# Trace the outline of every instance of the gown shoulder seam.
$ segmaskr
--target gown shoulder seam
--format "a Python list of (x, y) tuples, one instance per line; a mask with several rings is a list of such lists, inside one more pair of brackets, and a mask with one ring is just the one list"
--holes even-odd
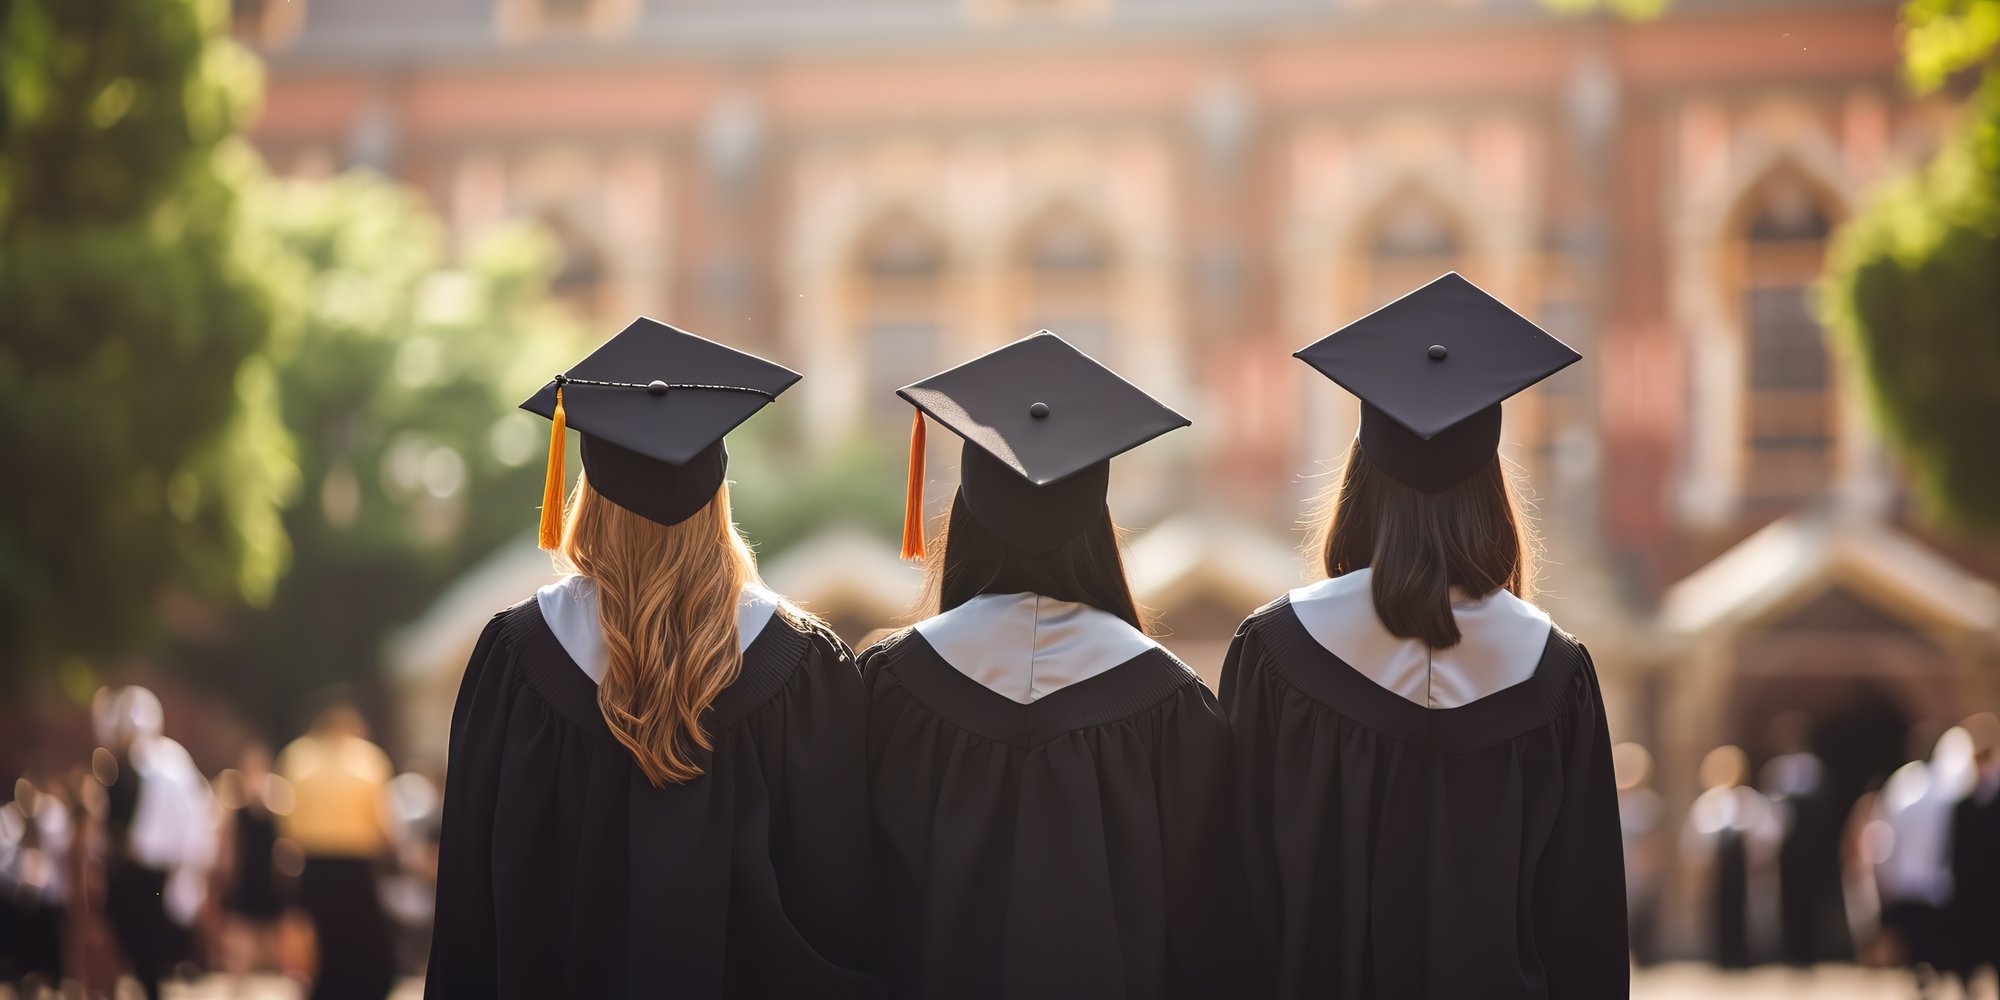
[(1253, 617), (1247, 628), (1266, 648), (1267, 671), (1274, 679), (1330, 713), (1402, 743), (1446, 754), (1473, 752), (1557, 722), (1588, 659), (1580, 642), (1553, 624), (1537, 671), (1527, 680), (1456, 708), (1435, 709), (1413, 703), (1381, 687), (1315, 641), (1286, 603), (1276, 603)]
[(872, 659), (889, 651), (890, 638), (871, 647), (866, 657), (921, 707), (944, 724), (979, 737), (1029, 750), (1067, 733), (1113, 725), (1158, 708), (1192, 684), (1206, 691), (1198, 675), (1165, 649), (1157, 646), (1105, 671), (1025, 705), (995, 693), (951, 666), (920, 640), (892, 636), (895, 646), (917, 655), (881, 660)]

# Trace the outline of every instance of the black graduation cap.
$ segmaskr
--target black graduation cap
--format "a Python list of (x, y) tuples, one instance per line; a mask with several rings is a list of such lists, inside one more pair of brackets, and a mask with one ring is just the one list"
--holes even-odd
[(922, 557), (923, 469), (926, 413), (963, 439), (959, 489), (974, 516), (1014, 546), (1033, 554), (1046, 553), (1084, 530), (1104, 509), (1110, 458), (1191, 422), (1050, 332), (1043, 331), (899, 390), (897, 394), (918, 408), (913, 422), (903, 547), (904, 558)]
[(1471, 476), (1491, 459), (1499, 445), (1501, 402), (1580, 359), (1581, 355), (1457, 273), (1449, 272), (1294, 354), (1359, 398), (1363, 404), (1358, 440), (1371, 461), (1396, 480), (1427, 493), (1441, 492)]
[(581, 434), (581, 457), (593, 486), (609, 500), (648, 519), (668, 526), (686, 520), (712, 500), (723, 481), (728, 456), (722, 437), (798, 381), (801, 375), (784, 367), (642, 316), (569, 370), (554, 377), (520, 407), (553, 420), (540, 537), (544, 549), (559, 545), (564, 481), (564, 427), (573, 425)]

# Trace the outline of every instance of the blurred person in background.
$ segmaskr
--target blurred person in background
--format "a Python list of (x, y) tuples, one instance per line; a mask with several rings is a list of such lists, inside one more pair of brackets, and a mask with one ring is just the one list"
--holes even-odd
[(1886, 859), (1894, 836), (1879, 807), (1880, 788), (1860, 794), (1850, 811), (1843, 830), (1842, 864), (1843, 892), (1848, 929), (1857, 960), (1869, 966), (1886, 966), (1900, 961), (1894, 945), (1883, 932), (1881, 920), (1882, 904), (1874, 867)]
[(0, 808), (0, 982), (32, 998), (43, 988), (59, 989), (63, 982), (63, 930), (69, 884), (66, 877), (72, 830), (70, 807), (53, 786), (45, 791), (27, 776), (16, 781), (13, 800)]
[[(761, 585), (752, 552), (732, 521), (724, 436), (800, 378), (784, 368), (642, 317), (523, 405), (553, 420), (540, 537), (563, 576), (489, 621), (465, 669), (451, 724), (427, 996), (435, 998), (554, 997), (863, 997), (876, 995), (865, 773), (862, 767), (865, 702), (850, 652), (828, 628)], [(584, 471), (564, 505), (565, 430), (580, 430)]]
[(1776, 812), (1781, 837), (1777, 857), (1781, 959), (1795, 968), (1848, 959), (1852, 955), (1843, 903), (1840, 855), (1842, 831), (1846, 820), (1841, 803), (1833, 800), (1823, 760), (1811, 751), (1811, 719), (1802, 712), (1792, 711), (1776, 715), (1771, 724), (1772, 743), (1779, 751), (1763, 768), (1760, 785)]
[(395, 973), (390, 928), (380, 897), (376, 867), (388, 859), (390, 845), (383, 798), (393, 772), (387, 755), (367, 738), (367, 727), (358, 710), (339, 693), (327, 694), (307, 733), (282, 749), (275, 770), (291, 787), (292, 811), (279, 817), (279, 832), (301, 850), (304, 860), (298, 883), (298, 902), (312, 922), (317, 949), (311, 996), (324, 1000), (381, 1000), (393, 986)]
[(253, 742), (243, 751), (238, 769), (223, 772), (216, 782), (217, 795), (225, 810), (222, 902), (225, 969), (238, 975), (269, 966), (278, 961), (280, 920), (287, 909), (276, 854), (278, 843), (278, 817), (292, 809), (290, 785), (271, 771), (270, 751), (263, 743)]
[(1240, 824), (1268, 962), (1281, 976), (1281, 997), (1622, 997), (1629, 991), (1628, 905), (1615, 766), (1597, 670), (1587, 648), (1533, 604), (1534, 549), (1517, 482), (1499, 454), (1503, 402), (1579, 359), (1578, 354), (1457, 274), (1450, 272), (1299, 352), (1299, 357), (1361, 398), (1361, 419), (1336, 487), (1316, 516), (1311, 550), (1327, 579), (1292, 590), (1243, 622), (1223, 666), (1221, 693), (1235, 735), (1232, 762), (1245, 815)]
[(1651, 755), (1641, 744), (1627, 742), (1612, 747), (1613, 768), (1618, 790), (1618, 805), (1626, 880), (1627, 904), (1630, 945), (1635, 960), (1641, 967), (1657, 961), (1656, 932), (1663, 895), (1663, 874), (1667, 860), (1661, 834), (1666, 827), (1664, 798), (1651, 786), (1653, 763)]
[(2000, 987), (2000, 718), (1991, 713), (1980, 713), (1960, 723), (1971, 739), (1977, 775), (1968, 794), (1954, 808), (1951, 831), (1953, 894), (1950, 913), (1960, 943), (1959, 968), (1969, 989), (1982, 968), (1993, 970)]
[(1953, 899), (1951, 836), (1954, 810), (1975, 782), (1972, 739), (1965, 729), (1953, 727), (1940, 736), (1928, 760), (1911, 761), (1891, 775), (1877, 800), (1878, 815), (1886, 824), (1889, 836), (1875, 871), (1881, 903), (1881, 926), (1895, 941), (1905, 964), (1913, 971), (1920, 996), (1931, 996), (1959, 967), (1959, 943), (1947, 910)]
[(105, 794), (102, 818), (105, 912), (124, 963), (150, 1000), (160, 997), (162, 978), (191, 952), (191, 927), (207, 896), (208, 874), (215, 857), (215, 808), (210, 788), (183, 747), (163, 734), (164, 715), (160, 700), (146, 687), (101, 688), (93, 699), (92, 714), (102, 746), (93, 754), (93, 771)]
[(1761, 950), (1772, 868), (1781, 829), (1768, 799), (1745, 783), (1749, 769), (1748, 757), (1739, 746), (1721, 746), (1704, 756), (1697, 773), (1704, 790), (1691, 806), (1683, 837), (1683, 854), (1696, 878), (1707, 888), (1706, 916), (1713, 962), (1723, 969), (1742, 969), (1754, 964)]
[(438, 840), (441, 821), (441, 796), (437, 783), (424, 774), (412, 771), (397, 775), (388, 786), (388, 810), (396, 865), (384, 884), (384, 904), (394, 926), (398, 969), (421, 969), (428, 951), (435, 908)]

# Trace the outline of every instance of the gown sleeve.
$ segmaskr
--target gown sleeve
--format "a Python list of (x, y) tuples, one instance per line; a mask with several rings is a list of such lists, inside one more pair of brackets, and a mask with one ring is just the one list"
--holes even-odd
[[(772, 724), (764, 735), (765, 760), (780, 765), (767, 771), (773, 798), (770, 837), (771, 858), (784, 892), (784, 909), (802, 937), (825, 961), (856, 974), (820, 988), (836, 988), (843, 995), (866, 996), (879, 992), (879, 983), (870, 975), (877, 967), (870, 859), (871, 832), (865, 761), (866, 696), (851, 652), (836, 636), (812, 627), (799, 681), (780, 726)], [(791, 979), (777, 970), (764, 970), (783, 979)]]
[(1611, 768), (1610, 745), (1601, 692), (1595, 670), (1585, 650), (1566, 735), (1563, 798), (1541, 859), (1536, 888), (1536, 925), (1552, 1000), (1625, 996), (1630, 990), (1625, 883), (1615, 781)]
[(506, 703), (511, 691), (510, 668), (502, 639), (502, 617), (496, 616), (485, 628), (466, 667), (452, 717), (439, 849), (434, 929), (427, 971), (426, 995), (433, 997), (489, 997), (498, 995), (496, 937), (491, 835), (507, 716)]

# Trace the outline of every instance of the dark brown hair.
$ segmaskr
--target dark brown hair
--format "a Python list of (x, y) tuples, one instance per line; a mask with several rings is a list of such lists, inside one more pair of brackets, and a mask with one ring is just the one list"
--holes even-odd
[(1108, 510), (1080, 534), (1047, 553), (1035, 556), (1011, 546), (971, 514), (961, 494), (955, 496), (941, 532), (944, 544), (932, 547), (924, 603), (925, 614), (941, 614), (981, 594), (1034, 593), (1058, 600), (1080, 603), (1111, 613), (1144, 632), (1146, 624), (1131, 593), (1119, 550), (1118, 534)]
[(1442, 492), (1424, 493), (1390, 478), (1367, 458), (1357, 443), (1351, 446), (1337, 486), (1323, 497), (1309, 545), (1320, 552), (1324, 570), (1330, 577), (1372, 567), (1371, 592), (1378, 617), (1392, 635), (1419, 639), (1436, 650), (1454, 646), (1462, 639), (1452, 612), (1454, 588), (1470, 598), (1484, 597), (1502, 588), (1531, 601), (1534, 573), (1531, 536), (1518, 491), (1498, 455), (1474, 475)]

